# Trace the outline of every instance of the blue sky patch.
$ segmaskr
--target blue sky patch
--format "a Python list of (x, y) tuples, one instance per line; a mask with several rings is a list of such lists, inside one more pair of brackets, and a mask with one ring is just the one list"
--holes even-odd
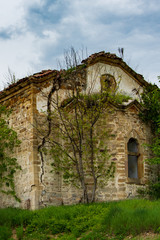
[(0, 30), (0, 39), (5, 39), (3, 40), (11, 39), (12, 35), (12, 33), (7, 30)]

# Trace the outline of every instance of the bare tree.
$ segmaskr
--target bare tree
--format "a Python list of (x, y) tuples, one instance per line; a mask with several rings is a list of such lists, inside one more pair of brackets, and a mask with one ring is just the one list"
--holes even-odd
[(109, 130), (100, 127), (102, 120), (102, 116), (107, 117), (111, 102), (116, 99), (116, 94), (114, 90), (106, 87), (104, 91), (96, 92), (93, 91), (95, 82), (96, 79), (100, 72), (99, 65), (95, 72), (96, 76), (92, 76), (92, 80), (89, 89), (86, 86), (86, 65), (78, 65), (77, 54), (72, 48), (71, 55), (65, 55), (66, 63), (68, 69), (58, 72), (53, 81), (53, 85), (51, 90), (47, 97), (47, 115), (48, 129), (44, 137), (42, 133), (42, 143), (39, 147), (42, 158), (43, 152), (50, 154), (53, 159), (52, 165), (55, 172), (62, 172), (63, 178), (65, 182), (81, 188), (83, 193), (82, 202), (86, 203), (95, 201), (97, 187), (107, 183), (108, 179), (114, 175), (115, 167), (114, 163), (110, 159), (107, 147), (107, 142)]

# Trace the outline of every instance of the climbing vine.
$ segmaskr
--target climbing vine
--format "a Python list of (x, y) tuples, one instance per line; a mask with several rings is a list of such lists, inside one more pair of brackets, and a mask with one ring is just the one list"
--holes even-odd
[(142, 103), (143, 109), (141, 113), (140, 112), (140, 117), (141, 117), (143, 121), (151, 125), (152, 132), (154, 137), (153, 136), (152, 142), (149, 146), (152, 151), (153, 155), (153, 157), (148, 161), (152, 164), (160, 164), (160, 90), (156, 85), (148, 84), (148, 85), (145, 89), (142, 95)]
[(154, 199), (160, 198), (160, 90), (156, 85), (148, 84), (145, 89), (142, 95), (142, 103), (143, 109), (140, 115), (143, 121), (150, 125), (152, 130), (153, 136), (151, 144), (147, 145), (151, 151), (152, 152), (152, 156), (148, 159), (146, 160), (153, 166), (155, 166), (156, 172), (154, 172), (154, 178), (149, 182), (148, 186), (145, 191), (139, 192), (145, 196), (146, 195)]
[(21, 143), (18, 139), (17, 134), (14, 130), (9, 127), (8, 120), (11, 111), (5, 108), (7, 107), (0, 105), (0, 191), (8, 195), (8, 194), (13, 196), (16, 200), (20, 201), (17, 197), (15, 191), (14, 175), (16, 171), (16, 170), (21, 169), (18, 163), (17, 164), (17, 159), (11, 156), (14, 148), (18, 146)]

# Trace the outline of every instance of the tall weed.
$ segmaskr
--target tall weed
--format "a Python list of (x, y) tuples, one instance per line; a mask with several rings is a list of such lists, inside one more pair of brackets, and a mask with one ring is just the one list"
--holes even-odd
[(13, 227), (15, 227), (24, 224), (22, 225), (26, 225), (31, 222), (34, 214), (32, 211), (25, 210), (13, 208), (8, 208), (6, 209), (0, 209), (0, 226), (3, 225), (8, 225), (8, 224), (12, 226)]
[(12, 233), (12, 231), (10, 227), (4, 226), (0, 226), (0, 240), (7, 240), (11, 237)]
[[(0, 239), (9, 239), (11, 236), (11, 230), (16, 228), (17, 238), (27, 240), (37, 239), (48, 240), (52, 237), (58, 239), (74, 240), (80, 238), (83, 240), (103, 240), (108, 238), (108, 236), (113, 236), (113, 239), (123, 239), (125, 236), (130, 235), (136, 236), (138, 234), (148, 231), (154, 231), (158, 233), (160, 232), (160, 201), (156, 201), (152, 202), (148, 200), (130, 200), (115, 202), (104, 203), (84, 204), (70, 206), (50, 207), (34, 211), (15, 209), (0, 209)], [(8, 238), (4, 237), (8, 235)]]
[(160, 202), (154, 202), (154, 203), (147, 201), (131, 200), (133, 201), (124, 201), (113, 204), (110, 205), (109, 210), (104, 217), (102, 221), (102, 224), (105, 229), (105, 231), (109, 232), (110, 234), (123, 235), (125, 236), (130, 234), (135, 235), (139, 234), (143, 232), (152, 230), (153, 231), (157, 231), (157, 230), (160, 225)]

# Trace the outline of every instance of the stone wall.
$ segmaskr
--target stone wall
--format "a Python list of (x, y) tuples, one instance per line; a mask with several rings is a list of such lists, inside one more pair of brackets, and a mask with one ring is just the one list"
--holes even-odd
[[(143, 123), (139, 118), (138, 113), (139, 112), (135, 104), (127, 106), (124, 110), (118, 109), (114, 111), (113, 115), (110, 115), (106, 124), (104, 127), (111, 129), (111, 135), (113, 136), (108, 143), (108, 148), (111, 154), (112, 158), (111, 158), (116, 164), (116, 170), (114, 179), (107, 184), (109, 185), (103, 188), (103, 189), (98, 191), (97, 195), (97, 200), (115, 200), (135, 197), (137, 194), (137, 188), (143, 187), (145, 183), (147, 183), (149, 176), (150, 172), (148, 164), (145, 161), (145, 159), (149, 158), (149, 152), (144, 146), (145, 143), (149, 143), (151, 139), (151, 135), (150, 128)], [(133, 138), (137, 139), (138, 143), (139, 152), (140, 154), (138, 158), (139, 163), (138, 166), (139, 174), (139, 178), (138, 182), (134, 182), (134, 181), (128, 178), (128, 155), (127, 144), (130, 138)]]
[(5, 105), (12, 110), (9, 121), (9, 126), (13, 128), (17, 132), (19, 140), (21, 140), (20, 146), (15, 149), (14, 156), (17, 158), (18, 162), (22, 168), (22, 171), (18, 170), (15, 176), (15, 184), (16, 184), (15, 188), (17, 195), (22, 201), (21, 203), (16, 202), (14, 198), (9, 195), (1, 194), (0, 199), (0, 205), (5, 207), (10, 206), (18, 207), (22, 206), (23, 207), (30, 208), (31, 203), (34, 206), (32, 195), (32, 186), (34, 185), (33, 164), (33, 124), (32, 126), (33, 120), (33, 99), (32, 86), (30, 85), (18, 90), (18, 91), (11, 93), (2, 99), (0, 103)]
[[(136, 197), (137, 193), (137, 188), (143, 188), (147, 182), (150, 174), (150, 170), (148, 165), (145, 161), (149, 156), (149, 152), (145, 149), (143, 144), (149, 143), (151, 139), (151, 135), (150, 128), (139, 119), (139, 106), (137, 106), (136, 101), (132, 103), (122, 107), (124, 108), (116, 108), (112, 106), (111, 107), (110, 111), (103, 115), (103, 117), (98, 124), (97, 128), (109, 131), (109, 139), (106, 139), (106, 145), (111, 156), (110, 162), (111, 161), (115, 162), (116, 166), (115, 176), (111, 179), (102, 187), (98, 187), (96, 194), (96, 201), (100, 201), (117, 200)], [(64, 184), (61, 174), (57, 174), (51, 171), (52, 169), (51, 164), (54, 160), (52, 158), (46, 155), (44, 158), (44, 167), (43, 184), (43, 188), (39, 197), (40, 206), (52, 205), (71, 204), (79, 203), (81, 201), (82, 191), (71, 186)], [(137, 138), (139, 151), (140, 154), (138, 158), (139, 177), (138, 181), (134, 181), (128, 178), (128, 155), (127, 144), (130, 138)]]
[(20, 146), (15, 149), (13, 156), (17, 158), (18, 162), (22, 169), (17, 171), (15, 175), (15, 189), (17, 196), (21, 199), (20, 203), (15, 200), (11, 195), (0, 193), (0, 207), (20, 207), (30, 209), (34, 209), (39, 207), (39, 192), (41, 188), (39, 182), (40, 162), (38, 162), (38, 149), (37, 132), (35, 126), (36, 102), (36, 94), (40, 91), (40, 87), (48, 87), (50, 84), (50, 78), (52, 78), (55, 72), (51, 72), (49, 75), (41, 77), (41, 76), (28, 77), (19, 81), (17, 84), (14, 84), (0, 93), (0, 103), (6, 106), (7, 108), (12, 109), (12, 112), (9, 119), (9, 126), (15, 130), (18, 134), (18, 138), (21, 142)]
[[(6, 89), (0, 96), (0, 103), (12, 109), (12, 113), (10, 117), (9, 124), (18, 134), (21, 144), (15, 151), (14, 155), (17, 159), (23, 170), (17, 172), (15, 176), (16, 190), (17, 196), (21, 199), (21, 203), (16, 202), (12, 197), (0, 193), (0, 207), (6, 207), (11, 206), (31, 209), (35, 209), (49, 205), (73, 204), (81, 201), (81, 197), (82, 191), (70, 186), (64, 184), (61, 174), (52, 172), (51, 164), (53, 159), (47, 155), (43, 155), (43, 160), (38, 148), (42, 145), (43, 138), (39, 133), (37, 127), (37, 120), (39, 123), (46, 119), (42, 111), (47, 111), (47, 96), (51, 89), (51, 84), (57, 72), (55, 71), (46, 71), (21, 80), (17, 84)], [(97, 128), (110, 129), (110, 138), (105, 141), (111, 156), (111, 160), (116, 163), (116, 170), (114, 179), (109, 180), (108, 184), (97, 190), (96, 197), (97, 201), (115, 200), (136, 197), (136, 188), (144, 186), (148, 179), (150, 170), (144, 160), (149, 157), (149, 152), (144, 148), (143, 144), (149, 142), (151, 135), (149, 127), (144, 124), (139, 118), (139, 105), (135, 102), (125, 105), (118, 108), (111, 106), (111, 111), (104, 116)], [(138, 140), (140, 156), (139, 156), (140, 178), (138, 182), (134, 182), (128, 179), (128, 160), (127, 143), (130, 138), (134, 138)], [(127, 92), (130, 94), (135, 86), (138, 90), (139, 84), (132, 79), (128, 80), (128, 75), (125, 81), (127, 85), (130, 80), (131, 84), (127, 86)], [(66, 99), (65, 92), (66, 86), (64, 83), (61, 90), (62, 99)], [(124, 86), (121, 82), (121, 87), (124, 88)], [(114, 68), (114, 73), (118, 70)], [(126, 73), (122, 74), (126, 77)]]

